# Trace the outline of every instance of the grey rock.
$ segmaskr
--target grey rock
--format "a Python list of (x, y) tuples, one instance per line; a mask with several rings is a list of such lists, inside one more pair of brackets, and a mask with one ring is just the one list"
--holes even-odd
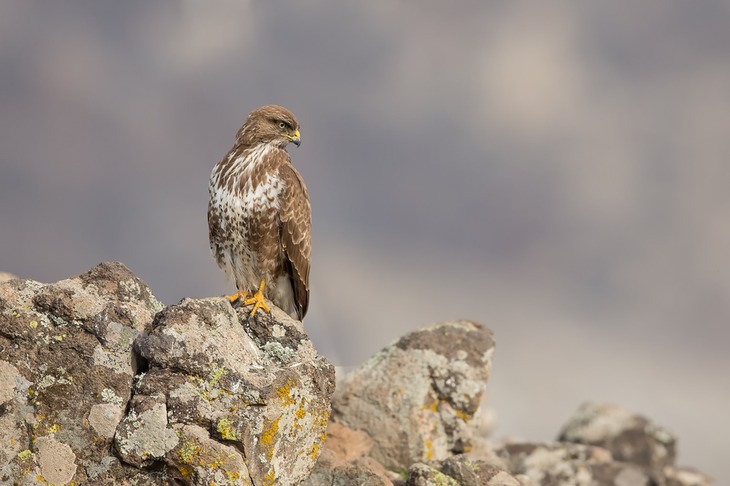
[[(34, 484), (41, 478), (52, 484), (80, 483), (90, 480), (89, 471), (102, 469), (109, 462), (113, 434), (131, 395), (131, 388), (138, 363), (133, 348), (133, 341), (146, 328), (151, 326), (154, 315), (163, 307), (140, 280), (120, 263), (104, 263), (81, 275), (52, 284), (16, 279), (0, 283), (0, 389), (0, 468), (0, 483)], [(116, 477), (125, 478), (124, 467), (117, 466)]]
[(470, 486), (522, 486), (522, 483), (508, 472), (500, 468), (482, 461), (472, 460), (463, 455), (457, 455), (442, 461), (433, 461), (427, 464), (417, 463), (410, 467), (407, 486), (436, 486), (447, 485)]
[(615, 460), (631, 463), (643, 467), (660, 482), (665, 467), (673, 465), (676, 457), (676, 439), (670, 432), (641, 415), (632, 413), (617, 405), (594, 403), (583, 403), (559, 433), (559, 441), (578, 443), (598, 446), (609, 450)]
[(233, 309), (226, 298), (190, 300), (165, 308), (139, 279), (120, 263), (103, 263), (81, 275), (49, 285), (17, 278), (0, 283), (0, 484), (118, 484), (122, 485), (213, 484), (254, 485), (297, 484), (308, 476), (319, 455), (330, 410), (330, 399), (334, 389), (334, 368), (316, 353), (301, 324), (272, 306), (272, 315), (248, 316), (246, 311)]
[(333, 399), (334, 420), (367, 432), (374, 441), (372, 457), (389, 469), (408, 469), (412, 463), (443, 459), (470, 449), (473, 435), (472, 421), (479, 408), (485, 390), (494, 344), (491, 332), (481, 325), (470, 321), (453, 321), (431, 325), (406, 335), (377, 354), (363, 365), (344, 378)]
[(647, 486), (654, 484), (649, 475), (641, 468), (632, 464), (614, 461), (609, 451), (599, 447), (568, 443), (511, 443), (498, 448), (497, 452), (506, 462), (512, 474), (526, 476), (534, 483), (543, 486), (579, 486), (586, 485)]

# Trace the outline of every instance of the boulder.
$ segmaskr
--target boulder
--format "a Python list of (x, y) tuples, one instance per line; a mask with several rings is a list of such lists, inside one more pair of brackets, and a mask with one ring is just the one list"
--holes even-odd
[(334, 420), (357, 430), (365, 431), (374, 441), (371, 456), (390, 470), (408, 469), (413, 463), (439, 460), (470, 450), (474, 433), (471, 423), (479, 408), (486, 386), (494, 344), (491, 331), (479, 324), (471, 321), (450, 321), (425, 327), (404, 336), (377, 354), (342, 380), (333, 399)]
[(136, 346), (149, 365), (149, 370), (137, 379), (132, 407), (117, 429), (115, 444), (122, 460), (141, 466), (157, 461), (164, 462), (174, 477), (197, 484), (216, 482), (216, 475), (225, 477), (234, 484), (257, 485), (296, 484), (308, 477), (320, 453), (330, 411), (330, 398), (334, 390), (334, 368), (314, 350), (300, 323), (273, 306), (271, 316), (260, 313), (251, 318), (245, 309), (233, 309), (226, 298), (206, 299), (185, 299), (180, 304), (167, 307), (156, 316), (151, 331), (137, 340)]
[(105, 263), (83, 274), (51, 285), (28, 280), (16, 279), (0, 283), (0, 411), (0, 483), (34, 484), (40, 480), (59, 485), (101, 479), (109, 471), (118, 479), (136, 477), (138, 471), (119, 462), (111, 453), (114, 431), (131, 397), (133, 379), (142, 364), (132, 349), (135, 339), (151, 326), (155, 314), (163, 308), (144, 283), (120, 263)]
[(308, 476), (319, 455), (326, 428), (334, 385), (334, 368), (316, 352), (300, 324), (272, 305), (272, 314), (250, 317), (244, 309), (234, 309), (226, 298), (188, 299), (167, 308), (157, 301), (145, 284), (120, 263), (104, 263), (81, 275), (49, 285), (19, 278), (0, 283), (0, 484), (232, 484), (253, 485), (296, 484)]

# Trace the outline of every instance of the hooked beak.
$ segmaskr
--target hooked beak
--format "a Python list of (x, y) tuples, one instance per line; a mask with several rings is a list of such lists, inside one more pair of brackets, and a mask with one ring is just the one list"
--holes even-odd
[(291, 142), (295, 144), (298, 148), (301, 144), (301, 141), (300, 134), (299, 130), (297, 130), (290, 136), (289, 137)]

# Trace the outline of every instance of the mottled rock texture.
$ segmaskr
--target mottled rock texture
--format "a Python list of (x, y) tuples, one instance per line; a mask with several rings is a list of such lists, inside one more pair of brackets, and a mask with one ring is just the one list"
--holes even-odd
[[(485, 411), (483, 401), (494, 343), (491, 332), (481, 325), (468, 321), (453, 321), (428, 326), (404, 336), (342, 379), (333, 399), (334, 425), (346, 424), (341, 430), (331, 426), (332, 440), (325, 441), (325, 452), (315, 470), (320, 481), (306, 484), (361, 484), (407, 486), (583, 486), (708, 486), (714, 484), (711, 478), (693, 469), (675, 467), (675, 437), (646, 418), (612, 405), (584, 404), (561, 431), (558, 441), (550, 443), (519, 441), (497, 445), (487, 437), (491, 430), (491, 415)], [(390, 483), (371, 474), (379, 462), (387, 469)]]
[(330, 398), (334, 390), (334, 368), (316, 353), (300, 324), (272, 306), (272, 315), (249, 317), (245, 311), (233, 309), (225, 298), (186, 300), (175, 306), (163, 307), (144, 284), (120, 263), (104, 263), (81, 275), (49, 285), (19, 278), (0, 283), (0, 484), (234, 484), (251, 485), (296, 484), (307, 477), (319, 455), (329, 414)]
[(272, 305), (272, 314), (250, 317), (246, 310), (232, 307), (226, 298), (190, 299), (165, 307), (157, 301), (148, 288), (121, 263), (104, 263), (79, 276), (48, 285), (21, 279), (0, 280), (0, 485), (160, 485), (445, 486), (712, 486), (714, 480), (699, 471), (676, 466), (676, 438), (647, 418), (611, 404), (583, 404), (562, 429), (555, 443), (513, 441), (497, 444), (489, 437), (494, 419), (483, 404), (494, 345), (491, 330), (472, 321), (451, 321), (428, 326), (403, 336), (340, 381), (335, 395), (334, 368), (317, 354), (300, 323)]
[(491, 331), (477, 323), (469, 321), (451, 321), (428, 326), (408, 334), (380, 352), (358, 369), (348, 375), (339, 385), (333, 401), (334, 420), (368, 433), (375, 443), (371, 455), (389, 469), (408, 469), (412, 463), (443, 459), (470, 449), (473, 435), (472, 421), (480, 405), (485, 390), (494, 344)]
[(382, 486), (389, 486), (393, 485), (388, 473), (382, 465), (369, 456), (373, 446), (373, 441), (367, 434), (361, 431), (356, 431), (337, 423), (330, 423), (327, 430), (327, 436), (322, 453), (310, 477), (301, 486), (342, 485)]
[(676, 458), (675, 437), (667, 430), (655, 424), (646, 417), (630, 412), (614, 404), (583, 403), (564, 427), (559, 435), (558, 441), (578, 443), (599, 446), (609, 450), (615, 460), (631, 463), (643, 467), (652, 477), (661, 478), (665, 467), (673, 465)]

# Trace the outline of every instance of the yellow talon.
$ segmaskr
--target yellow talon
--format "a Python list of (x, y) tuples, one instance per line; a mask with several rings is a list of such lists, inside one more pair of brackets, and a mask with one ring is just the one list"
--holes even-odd
[(227, 295), (226, 298), (229, 299), (230, 303), (232, 304), (240, 300), (246, 300), (248, 297), (249, 293), (247, 292), (241, 292), (239, 289), (237, 292), (231, 295)]
[(250, 317), (254, 315), (259, 308), (270, 314), (270, 309), (266, 303), (265, 298), (263, 292), (265, 288), (265, 279), (262, 279), (259, 288), (255, 294), (250, 298), (244, 300), (244, 306), (253, 305), (253, 308), (250, 314)]

